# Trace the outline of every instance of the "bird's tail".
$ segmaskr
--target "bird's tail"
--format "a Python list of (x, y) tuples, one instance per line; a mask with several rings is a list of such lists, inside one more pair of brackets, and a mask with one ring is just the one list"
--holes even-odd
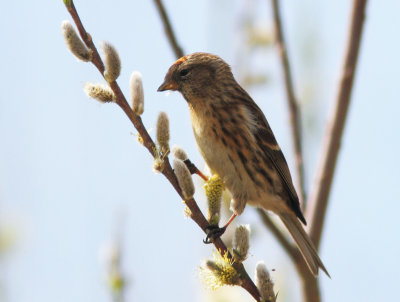
[(297, 245), (310, 270), (314, 276), (318, 276), (318, 269), (321, 268), (329, 278), (330, 276), (324, 265), (319, 257), (315, 247), (310, 238), (305, 231), (302, 226), (298, 219), (293, 215), (286, 213), (280, 213), (280, 218), (291, 234)]

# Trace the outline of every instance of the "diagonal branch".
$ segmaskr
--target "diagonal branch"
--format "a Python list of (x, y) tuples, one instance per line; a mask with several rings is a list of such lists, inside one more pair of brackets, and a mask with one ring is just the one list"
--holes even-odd
[(265, 211), (265, 210), (258, 208), (257, 211), (262, 221), (267, 228), (269, 228), (276, 238), (282, 247), (287, 253), (291, 258), (294, 262), (298, 257), (299, 253), (298, 249), (288, 241), (287, 237), (283, 235), (283, 234), (277, 227)]
[(323, 143), (323, 149), (310, 196), (307, 210), (308, 218), (310, 222), (310, 235), (317, 248), (319, 247), (327, 207), (328, 203), (328, 199), (332, 183), (339, 151), (341, 140), (350, 102), (357, 61), (365, 16), (366, 0), (354, 0), (353, 2), (349, 32), (344, 60), (339, 83), (338, 90), (333, 110), (330, 115), (326, 130), (325, 139)]
[(261, 209), (256, 209), (263, 222), (271, 231), (275, 236), (278, 241), (289, 256), (293, 262), (301, 279), (303, 288), (304, 301), (311, 302), (319, 302), (321, 301), (318, 283), (318, 279), (315, 278), (310, 272), (298, 248), (291, 244), (286, 236), (284, 236), (271, 219), (265, 211)]
[(306, 199), (304, 187), (304, 171), (301, 136), (301, 120), (300, 111), (296, 100), (292, 78), (291, 69), (287, 53), (286, 43), (284, 37), (279, 4), (279, 0), (272, 0), (274, 20), (275, 37), (277, 46), (278, 48), (283, 71), (289, 110), (291, 133), (292, 133), (293, 145), (295, 156), (295, 161), (297, 176), (297, 183), (296, 188), (298, 192), (301, 205), (304, 210), (305, 207)]
[(171, 46), (172, 47), (176, 57), (179, 58), (183, 56), (184, 56), (183, 50), (182, 49), (179, 45), (178, 43), (174, 32), (170, 21), (167, 13), (161, 0), (154, 0), (158, 10), (161, 19), (164, 26), (165, 32)]
[[(155, 144), (146, 130), (140, 117), (133, 112), (116, 81), (108, 83), (115, 94), (115, 102), (118, 104), (128, 117), (136, 129), (143, 140), (143, 144), (154, 157)], [(63, 0), (76, 25), (82, 39), (86, 45), (92, 52), (92, 62), (104, 77), (104, 65), (91, 37), (85, 30), (72, 0)], [(260, 295), (256, 286), (248, 275), (242, 263), (238, 262), (234, 262), (233, 265), (237, 271), (241, 275), (242, 281), (241, 286), (252, 295), (256, 301), (260, 301)], [(185, 202), (191, 212), (191, 217), (202, 230), (206, 233), (206, 228), (210, 225), (193, 198), (185, 201)], [(167, 157), (164, 160), (164, 167), (162, 173), (168, 180), (182, 199), (183, 199), (182, 191), (178, 183), (174, 172)], [(217, 238), (213, 242), (217, 250), (222, 256), (227, 254), (230, 259), (234, 259), (221, 239)]]

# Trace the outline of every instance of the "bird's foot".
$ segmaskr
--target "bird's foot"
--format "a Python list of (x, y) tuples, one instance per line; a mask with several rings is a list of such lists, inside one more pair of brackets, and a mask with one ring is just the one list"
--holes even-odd
[(209, 225), (205, 230), (207, 235), (205, 240), (204, 238), (203, 242), (206, 244), (209, 244), (213, 242), (216, 239), (223, 235), (226, 229), (226, 227), (222, 227), (221, 229), (218, 225)]

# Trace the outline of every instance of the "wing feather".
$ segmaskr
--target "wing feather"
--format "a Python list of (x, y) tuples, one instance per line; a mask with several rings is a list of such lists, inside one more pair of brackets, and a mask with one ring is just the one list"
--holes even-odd
[(288, 203), (289, 207), (293, 210), (298, 218), (306, 225), (306, 221), (302, 213), (299, 202), (299, 199), (293, 184), (290, 172), (285, 158), (278, 144), (266, 118), (261, 110), (257, 105), (245, 91), (241, 89), (241, 94), (245, 94), (241, 98), (241, 102), (245, 104), (247, 109), (253, 117), (256, 127), (251, 127), (258, 144), (264, 152), (265, 157), (277, 171), (282, 180), (282, 182), (289, 198)]

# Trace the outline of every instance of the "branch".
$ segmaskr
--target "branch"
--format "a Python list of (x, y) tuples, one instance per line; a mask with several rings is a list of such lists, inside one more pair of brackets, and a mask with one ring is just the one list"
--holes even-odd
[(301, 256), (298, 249), (292, 244), (288, 241), (287, 237), (283, 235), (283, 233), (279, 230), (275, 224), (268, 215), (263, 209), (257, 208), (257, 211), (264, 224), (275, 236), (277, 240), (292, 260), (296, 263), (296, 259), (301, 259)]
[(304, 210), (306, 199), (304, 186), (304, 172), (301, 137), (301, 122), (299, 109), (296, 100), (293, 84), (290, 66), (287, 53), (286, 44), (284, 37), (280, 13), (279, 0), (272, 0), (274, 20), (274, 25), (276, 42), (278, 49), (283, 70), (289, 111), (290, 121), (295, 157), (295, 161), (297, 176), (297, 185), (296, 185), (302, 207)]
[(289, 242), (286, 236), (284, 236), (271, 219), (265, 211), (261, 209), (256, 209), (263, 222), (265, 226), (271, 230), (280, 244), (286, 252), (293, 262), (298, 272), (299, 276), (301, 276), (301, 280), (303, 288), (303, 294), (304, 296), (303, 301), (312, 302), (320, 302), (320, 295), (318, 283), (316, 278), (311, 274), (309, 269), (306, 264), (298, 248)]
[(164, 26), (165, 32), (169, 41), (170, 44), (173, 49), (174, 53), (177, 58), (184, 56), (183, 50), (182, 49), (179, 45), (176, 38), (175, 34), (173, 30), (166, 11), (163, 4), (161, 0), (154, 0), (158, 10), (161, 19)]
[(352, 10), (346, 50), (337, 94), (333, 110), (330, 115), (326, 130), (325, 139), (323, 143), (323, 149), (310, 196), (307, 210), (308, 218), (310, 222), (310, 236), (317, 248), (319, 246), (328, 203), (328, 199), (333, 179), (342, 136), (350, 102), (351, 94), (354, 78), (364, 22), (366, 4), (367, 0), (354, 0)]
[[(143, 144), (154, 157), (155, 144), (146, 130), (140, 117), (133, 112), (116, 81), (108, 83), (115, 94), (115, 102), (118, 104), (128, 117), (136, 129), (143, 140)], [(91, 37), (85, 30), (72, 0), (63, 0), (76, 25), (82, 39), (86, 45), (92, 52), (92, 61), (104, 78), (104, 65)], [(233, 265), (241, 276), (242, 280), (241, 286), (252, 295), (256, 301), (260, 301), (260, 295), (256, 286), (248, 275), (242, 263), (238, 262), (234, 262)], [(185, 201), (186, 204), (191, 212), (191, 217), (205, 233), (209, 224), (199, 208), (195, 200), (193, 198)], [(168, 157), (164, 158), (164, 167), (162, 173), (168, 180), (182, 199), (183, 199), (182, 191), (178, 183), (174, 172), (170, 164)], [(221, 239), (219, 238), (213, 242), (217, 250), (222, 256), (226, 254), (228, 255), (229, 259), (234, 259)]]

